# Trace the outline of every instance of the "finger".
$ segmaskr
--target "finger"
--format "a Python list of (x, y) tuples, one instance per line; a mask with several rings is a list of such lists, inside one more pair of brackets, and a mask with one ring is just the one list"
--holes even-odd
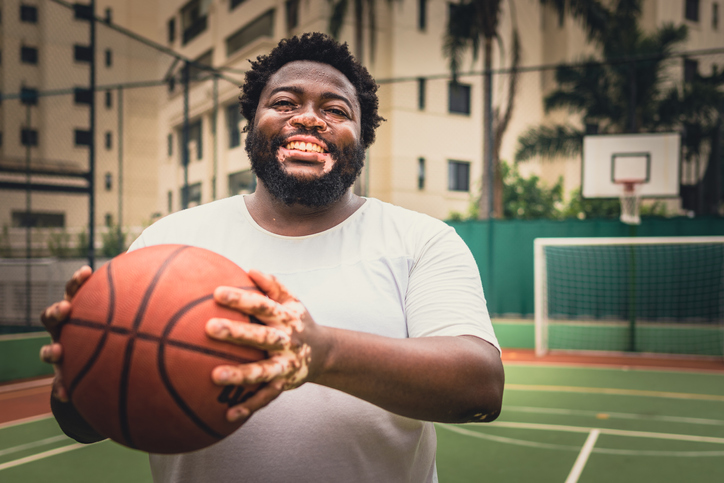
[(276, 378), (285, 377), (294, 372), (297, 365), (293, 359), (287, 355), (280, 354), (258, 362), (247, 363), (234, 366), (217, 366), (212, 372), (212, 379), (216, 384), (223, 385), (248, 385), (271, 381)]
[(55, 340), (59, 334), (59, 327), (68, 317), (70, 313), (71, 305), (67, 300), (63, 300), (46, 308), (41, 315), (40, 319), (42, 323), (54, 339)]
[(243, 403), (233, 407), (227, 411), (227, 421), (234, 422), (243, 421), (249, 418), (253, 413), (267, 405), (281, 394), (283, 385), (282, 381), (273, 381), (260, 389), (251, 397)]
[(69, 400), (68, 394), (65, 388), (63, 383), (63, 379), (60, 371), (58, 367), (54, 365), (55, 373), (55, 377), (53, 382), (52, 391), (52, 396), (62, 402), (68, 402)]
[(275, 301), (258, 293), (235, 288), (222, 286), (217, 288), (214, 292), (214, 300), (220, 304), (249, 315), (255, 316), (262, 322), (268, 324), (285, 324), (289, 322), (297, 316)]
[(215, 339), (226, 341), (241, 345), (252, 346), (269, 351), (278, 351), (288, 349), (291, 344), (290, 337), (284, 332), (276, 328), (251, 323), (235, 321), (221, 318), (213, 318), (208, 321), (206, 325), (206, 331), (209, 336)]
[(40, 357), (43, 362), (51, 364), (57, 364), (61, 362), (62, 356), (62, 346), (57, 343), (41, 346)]
[(92, 273), (92, 269), (88, 266), (83, 266), (75, 272), (70, 280), (66, 283), (65, 290), (65, 300), (71, 300), (78, 290), (86, 280), (90, 277)]
[(290, 299), (295, 299), (289, 292), (284, 285), (280, 283), (274, 275), (266, 274), (257, 270), (253, 269), (248, 272), (248, 274), (252, 280), (269, 298), (282, 304)]

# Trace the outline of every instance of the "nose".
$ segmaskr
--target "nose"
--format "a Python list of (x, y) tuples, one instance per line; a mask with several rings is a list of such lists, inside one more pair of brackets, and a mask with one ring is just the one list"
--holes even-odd
[(307, 108), (299, 111), (299, 112), (289, 120), (290, 124), (296, 127), (300, 127), (309, 130), (315, 129), (319, 131), (324, 131), (327, 126), (325, 121), (311, 108)]

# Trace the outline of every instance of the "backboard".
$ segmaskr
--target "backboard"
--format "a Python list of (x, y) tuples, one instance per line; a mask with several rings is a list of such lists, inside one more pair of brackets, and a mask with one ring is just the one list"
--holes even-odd
[(616, 198), (621, 196), (625, 183), (636, 183), (640, 197), (675, 197), (679, 195), (681, 142), (679, 133), (653, 133), (643, 134), (591, 135), (583, 137), (582, 194), (584, 198)]

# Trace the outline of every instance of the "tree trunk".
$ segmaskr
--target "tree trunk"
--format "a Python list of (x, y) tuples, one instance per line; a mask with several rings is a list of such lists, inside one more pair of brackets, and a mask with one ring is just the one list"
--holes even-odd
[(483, 170), (482, 185), (478, 217), (480, 219), (489, 219), (493, 213), (493, 158), (492, 113), (492, 48), (493, 38), (483, 38), (484, 44), (484, 71), (483, 88), (484, 92), (483, 99), (483, 138), (482, 142), (483, 146)]

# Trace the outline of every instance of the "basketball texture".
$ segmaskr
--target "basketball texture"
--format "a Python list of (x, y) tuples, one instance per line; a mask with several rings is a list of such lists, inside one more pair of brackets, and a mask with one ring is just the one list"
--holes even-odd
[(205, 333), (205, 324), (212, 317), (249, 321), (249, 317), (214, 303), (213, 293), (216, 286), (225, 285), (259, 291), (240, 267), (222, 256), (204, 249), (181, 245), (159, 245), (140, 249), (118, 256), (95, 272), (83, 285), (73, 299), (70, 317), (62, 329), (60, 339), (64, 352), (61, 367), (66, 389), (72, 402), (89, 424), (100, 434), (128, 447), (154, 453), (179, 453), (193, 451), (213, 444), (236, 430), (241, 424), (227, 422), (225, 415), (228, 408), (249, 398), (258, 387), (216, 386), (211, 379), (211, 371), (218, 365), (245, 363), (266, 358), (266, 352), (209, 339)]

